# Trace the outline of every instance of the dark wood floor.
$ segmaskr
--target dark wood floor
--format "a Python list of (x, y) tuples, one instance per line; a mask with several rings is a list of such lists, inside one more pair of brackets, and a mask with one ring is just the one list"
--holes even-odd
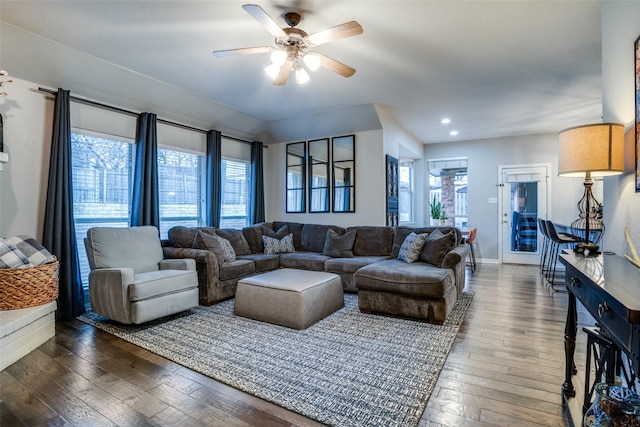
[[(80, 322), (58, 322), (55, 337), (0, 373), (0, 426), (139, 426), (154, 425), (177, 426), (314, 426), (318, 423), (215, 381)], [(470, 275), (467, 287), (475, 292), (475, 297), (422, 418), (420, 426), (566, 426), (560, 394), (564, 366), (563, 339), (567, 296), (548, 290), (535, 267), (484, 264)], [(584, 366), (585, 341), (583, 333), (579, 333), (576, 365)], [(580, 310), (581, 324), (588, 317)]]

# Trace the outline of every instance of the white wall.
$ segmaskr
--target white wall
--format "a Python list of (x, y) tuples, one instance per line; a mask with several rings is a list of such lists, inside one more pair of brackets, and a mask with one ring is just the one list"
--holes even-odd
[(385, 107), (376, 104), (375, 108), (383, 128), (383, 136), (384, 154), (392, 156), (398, 159), (414, 159), (414, 221), (412, 225), (417, 226), (429, 225), (429, 220), (425, 218), (425, 213), (424, 209), (425, 201), (425, 192), (429, 189), (424, 185), (425, 163), (423, 157), (424, 148), (423, 144), (401, 127), (399, 123), (392, 116)]
[[(331, 224), (343, 226), (368, 225), (385, 225), (385, 173), (383, 145), (383, 133), (381, 129), (355, 133), (356, 154), (355, 179), (356, 190), (355, 199), (356, 213), (302, 213), (298, 214), (286, 213), (286, 143), (270, 144), (265, 156), (265, 191), (266, 221), (286, 221), (321, 224)], [(331, 137), (340, 135), (327, 135)]]
[(0, 172), (0, 237), (22, 234), (29, 234), (41, 241), (43, 230), (44, 209), (46, 197), (54, 103), (37, 90), (38, 85), (27, 81), (12, 77), (13, 82), (2, 87), (8, 93), (8, 97), (0, 97), (0, 112), (4, 119), (4, 150), (9, 156), (9, 161)]
[[(582, 180), (578, 178), (561, 178), (557, 176), (558, 138), (557, 134), (538, 134), (540, 135), (518, 136), (504, 138), (454, 142), (442, 144), (425, 144), (424, 157), (425, 161), (445, 158), (464, 157), (468, 158), (468, 182), (469, 226), (478, 228), (476, 241), (478, 250), (476, 256), (485, 260), (495, 261), (499, 258), (498, 227), (500, 216), (497, 204), (488, 204), (488, 198), (500, 198), (499, 187), (498, 166), (533, 164), (551, 164), (550, 188), (551, 192), (550, 219), (558, 223), (569, 224), (578, 217), (576, 205), (583, 192)], [(598, 180), (594, 185), (594, 193), (598, 199), (602, 200), (602, 183)], [(428, 182), (427, 170), (423, 179)]]
[(604, 219), (606, 228), (604, 239), (604, 247), (621, 255), (629, 252), (624, 236), (624, 228), (628, 225), (635, 247), (640, 251), (640, 193), (635, 193), (635, 134), (634, 123), (635, 119), (634, 92), (634, 42), (640, 34), (640, 1), (604, 1), (602, 5), (602, 45), (603, 117), (604, 121), (621, 123), (625, 125), (625, 174), (605, 179)]

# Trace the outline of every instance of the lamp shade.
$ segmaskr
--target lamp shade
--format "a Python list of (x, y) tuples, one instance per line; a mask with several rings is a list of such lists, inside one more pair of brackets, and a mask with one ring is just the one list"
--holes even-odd
[(602, 123), (569, 128), (559, 133), (559, 150), (558, 175), (566, 177), (584, 177), (588, 171), (593, 176), (608, 176), (624, 173), (624, 128), (622, 124)]

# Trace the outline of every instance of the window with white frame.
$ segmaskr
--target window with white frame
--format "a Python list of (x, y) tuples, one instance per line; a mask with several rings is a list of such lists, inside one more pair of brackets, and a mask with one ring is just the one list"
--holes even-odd
[(398, 207), (399, 223), (414, 223), (414, 162), (412, 161), (400, 160), (399, 165)]
[(91, 132), (74, 130), (71, 135), (72, 171), (75, 228), (82, 281), (85, 289), (88, 285), (88, 277), (90, 270), (84, 244), (84, 239), (89, 228), (98, 226), (107, 227), (128, 227), (129, 221), (134, 150), (132, 140)]
[(250, 162), (245, 160), (223, 158), (222, 163), (222, 203), (220, 219), (220, 228), (234, 228), (238, 229), (250, 225), (249, 214), (250, 170)]
[(189, 227), (206, 226), (205, 193), (205, 154), (192, 153), (165, 148), (158, 148), (158, 166), (160, 217), (160, 237), (167, 238), (168, 229), (178, 225)]
[(430, 160), (427, 162), (429, 174), (429, 203), (432, 204), (434, 200), (442, 205), (442, 209), (450, 224), (462, 229), (468, 228), (468, 189), (467, 158), (448, 159)]

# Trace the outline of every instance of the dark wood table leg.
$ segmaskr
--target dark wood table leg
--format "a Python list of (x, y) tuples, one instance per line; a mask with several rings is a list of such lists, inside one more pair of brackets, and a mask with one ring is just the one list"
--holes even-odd
[(576, 393), (572, 381), (572, 376), (575, 370), (574, 359), (577, 329), (577, 317), (576, 298), (574, 294), (569, 291), (568, 297), (569, 301), (565, 331), (565, 381), (562, 388), (565, 398), (571, 397), (575, 397)]

